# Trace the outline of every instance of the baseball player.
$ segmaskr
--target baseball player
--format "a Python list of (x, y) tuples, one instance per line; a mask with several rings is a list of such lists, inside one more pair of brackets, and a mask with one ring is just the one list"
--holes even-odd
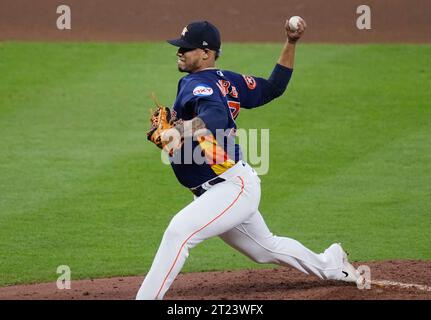
[(221, 52), (220, 33), (214, 25), (206, 21), (191, 22), (182, 30), (181, 37), (167, 42), (177, 47), (178, 70), (188, 74), (179, 81), (177, 95), (172, 112), (168, 108), (160, 106), (152, 117), (152, 127), (147, 134), (149, 139), (167, 152), (174, 172), (179, 182), (194, 194), (194, 200), (172, 218), (166, 230), (151, 267), (137, 294), (136, 299), (162, 299), (182, 268), (191, 249), (206, 239), (218, 236), (226, 243), (258, 263), (269, 263), (292, 266), (307, 274), (313, 274), (322, 279), (342, 280), (356, 283), (359, 274), (347, 259), (347, 255), (339, 244), (334, 243), (322, 253), (316, 254), (294, 239), (274, 235), (269, 230), (259, 210), (259, 204), (261, 195), (260, 180), (254, 169), (242, 159), (240, 146), (235, 143), (235, 120), (242, 108), (250, 109), (262, 106), (283, 94), (292, 76), (296, 45), (306, 29), (306, 21), (300, 20), (297, 30), (293, 31), (286, 21), (285, 28), (287, 38), (278, 61), (268, 79), (242, 75), (234, 72), (216, 69), (215, 63)]

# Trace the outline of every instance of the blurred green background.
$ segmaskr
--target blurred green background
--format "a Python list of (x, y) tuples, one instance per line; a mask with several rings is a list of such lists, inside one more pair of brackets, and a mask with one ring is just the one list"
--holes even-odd
[[(144, 275), (149, 269), (165, 228), (173, 215), (192, 200), (191, 193), (179, 185), (169, 167), (161, 163), (159, 150), (145, 140), (152, 92), (156, 92), (160, 101), (171, 107), (175, 97), (178, 79), (185, 74), (177, 73), (175, 49), (164, 43), (35, 43), (1, 42), (0, 50), (0, 285), (57, 280), (57, 265), (71, 266), (72, 279), (120, 275)], [(295, 238), (318, 253), (334, 242), (341, 242), (353, 261), (396, 259), (431, 259), (431, 45), (317, 45), (298, 45), (295, 70), (287, 92), (264, 108), (240, 111), (238, 126), (242, 128), (270, 128), (270, 171), (262, 178), (262, 199), (260, 209), (274, 234)], [(282, 44), (239, 44), (227, 43), (217, 67), (268, 78), (281, 49)], [(269, 267), (255, 264), (217, 239), (211, 239), (193, 249), (183, 271), (194, 271)]]

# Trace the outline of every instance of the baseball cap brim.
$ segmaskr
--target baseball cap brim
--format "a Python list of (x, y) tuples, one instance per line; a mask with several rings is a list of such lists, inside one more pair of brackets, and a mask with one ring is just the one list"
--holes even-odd
[(190, 43), (181, 38), (176, 39), (168, 40), (166, 41), (172, 45), (179, 47), (192, 49), (197, 48), (198, 48), (197, 46)]

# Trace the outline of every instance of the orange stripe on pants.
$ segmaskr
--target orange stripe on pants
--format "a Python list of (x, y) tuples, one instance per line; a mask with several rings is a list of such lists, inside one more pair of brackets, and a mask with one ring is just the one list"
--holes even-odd
[(233, 202), (222, 212), (214, 218), (209, 222), (191, 234), (182, 244), (175, 259), (164, 280), (156, 296), (156, 300), (158, 297), (162, 289), (166, 282), (166, 281), (175, 265), (184, 246), (188, 241), (189, 239), (202, 230), (226, 213), (226, 211), (230, 209), (237, 201), (243, 192), (244, 188), (244, 182), (242, 178), (238, 176), (238, 177), (241, 181), (241, 189), (239, 193)]

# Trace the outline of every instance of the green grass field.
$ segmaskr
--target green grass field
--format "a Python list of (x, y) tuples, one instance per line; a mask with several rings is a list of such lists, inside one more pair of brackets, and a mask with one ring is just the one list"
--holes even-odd
[[(181, 76), (176, 69), (175, 49), (166, 44), (108, 44), (6, 43), (0, 44), (0, 285), (57, 280), (57, 265), (70, 265), (73, 279), (120, 275), (144, 275), (148, 270), (164, 230), (172, 216), (191, 200), (191, 193), (178, 184), (170, 168), (161, 163), (159, 151), (146, 140), (148, 110), (151, 105), (150, 92), (155, 91), (162, 102), (170, 106), (175, 98), (177, 82)], [(431, 259), (431, 45), (300, 45), (297, 51), (296, 68), (287, 92), (282, 97), (263, 108), (241, 112), (238, 123), (241, 128), (270, 128), (270, 171), (262, 179), (261, 211), (273, 233), (295, 238), (316, 251), (321, 251), (333, 242), (342, 242), (354, 261), (393, 259)], [(218, 67), (267, 78), (278, 56), (282, 44), (226, 44)], [(183, 271), (194, 271), (269, 267), (255, 264), (217, 239), (211, 239), (192, 250)]]

